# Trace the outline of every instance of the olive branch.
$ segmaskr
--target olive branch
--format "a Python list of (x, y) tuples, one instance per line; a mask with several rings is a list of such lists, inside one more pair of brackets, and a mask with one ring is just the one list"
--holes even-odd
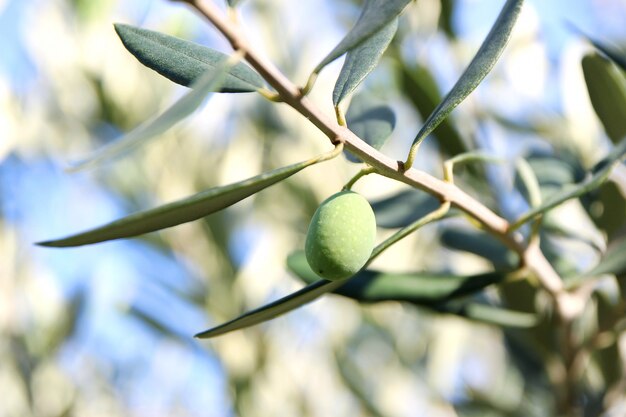
[[(539, 246), (544, 214), (563, 203), (597, 189), (604, 184), (626, 156), (623, 125), (607, 129), (615, 147), (581, 182), (567, 185), (547, 198), (542, 198), (541, 185), (530, 164), (521, 158), (515, 165), (530, 205), (527, 212), (509, 222), (454, 183), (454, 168), (460, 164), (503, 162), (493, 156), (477, 151), (458, 153), (443, 163), (443, 178), (438, 178), (414, 166), (420, 145), (479, 84), (495, 66), (509, 40), (523, 5), (523, 0), (507, 0), (483, 43), (454, 86), (429, 115), (413, 141), (404, 161), (394, 160), (380, 151), (380, 138), (370, 137), (367, 124), (350, 114), (353, 103), (345, 114), (343, 103), (376, 65), (396, 34), (399, 17), (411, 0), (366, 0), (360, 18), (343, 39), (314, 69), (303, 86), (294, 83), (247, 41), (241, 29), (234, 0), (224, 12), (209, 0), (171, 0), (185, 3), (206, 18), (231, 45), (233, 52), (231, 56), (170, 36), (118, 23), (115, 28), (125, 46), (140, 62), (179, 84), (191, 87), (190, 91), (163, 113), (68, 169), (78, 170), (92, 167), (103, 160), (114, 158), (150, 140), (188, 116), (200, 106), (207, 95), (213, 92), (256, 92), (269, 101), (289, 106), (312, 124), (329, 139), (334, 148), (328, 152), (224, 186), (219, 186), (162, 206), (132, 214), (102, 226), (62, 238), (38, 243), (50, 247), (70, 247), (135, 236), (196, 220), (231, 206), (311, 166), (332, 159), (345, 152), (348, 160), (364, 163), (364, 167), (343, 186), (348, 191), (365, 175), (380, 175), (426, 193), (433, 208), (414, 208), (418, 215), (363, 256), (365, 264), (356, 274), (334, 281), (321, 280), (303, 261), (302, 252), (291, 253), (287, 266), (309, 285), (296, 292), (196, 335), (202, 338), (212, 337), (263, 322), (299, 307), (331, 291), (364, 301), (394, 300), (409, 301), (443, 312), (479, 317), (484, 321), (500, 324), (487, 306), (466, 304), (458, 308), (447, 302), (501, 282), (525, 279), (548, 294), (559, 334), (562, 372), (556, 374), (554, 382), (565, 389), (561, 396), (561, 409), (573, 408), (576, 383), (580, 378), (582, 362), (588, 346), (579, 346), (574, 339), (574, 323), (582, 314), (590, 292), (583, 279), (564, 281)], [(419, 287), (435, 276), (391, 274), (380, 273), (366, 268), (376, 257), (423, 226), (459, 212), (473, 225), (494, 237), (497, 245), (515, 253), (519, 260), (512, 270), (461, 277), (437, 275), (434, 279), (443, 284), (430, 294)], [(333, 92), (333, 117), (328, 116), (308, 95), (324, 67), (345, 54), (345, 61)], [(609, 75), (602, 86), (610, 92), (625, 89), (622, 74), (607, 66), (608, 58), (588, 55), (583, 61), (583, 70), (592, 75)], [(586, 276), (621, 273), (626, 267), (621, 259), (625, 247), (623, 242), (611, 247), (600, 264), (586, 272)], [(396, 120), (382, 107), (368, 109), (374, 119), (384, 121), (378, 136), (387, 136)], [(507, 312), (512, 314), (506, 325), (533, 326), (538, 320), (534, 314)], [(620, 55), (593, 41), (595, 47), (625, 70)], [(608, 121), (622, 118), (624, 114), (605, 106), (597, 105)], [(376, 287), (380, 291), (367, 292), (369, 287)]]

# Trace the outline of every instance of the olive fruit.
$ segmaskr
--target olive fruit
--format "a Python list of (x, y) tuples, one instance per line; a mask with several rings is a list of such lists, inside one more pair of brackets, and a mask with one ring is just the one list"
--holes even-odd
[(375, 215), (368, 201), (361, 195), (351, 191), (342, 191), (331, 196), (318, 207), (310, 223), (306, 239), (305, 250), (307, 260), (313, 271), (321, 277), (330, 280), (337, 280), (350, 277), (360, 270), (370, 257), (375, 241), (376, 228)]

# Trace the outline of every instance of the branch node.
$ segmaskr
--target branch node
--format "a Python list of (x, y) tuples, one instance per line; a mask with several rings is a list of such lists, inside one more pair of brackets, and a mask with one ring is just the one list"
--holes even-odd
[(345, 139), (340, 136), (336, 136), (330, 139), (332, 144), (336, 146), (340, 144), (344, 144), (345, 143)]

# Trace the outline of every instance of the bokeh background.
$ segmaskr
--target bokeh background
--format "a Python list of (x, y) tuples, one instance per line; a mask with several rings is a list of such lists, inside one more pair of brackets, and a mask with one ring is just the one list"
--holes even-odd
[[(195, 222), (139, 238), (65, 250), (37, 247), (33, 243), (66, 235), (220, 184), (225, 184), (309, 157), (329, 148), (326, 139), (286, 106), (272, 104), (255, 95), (215, 95), (191, 118), (143, 148), (90, 171), (69, 174), (66, 167), (166, 108), (186, 91), (136, 62), (117, 38), (111, 24), (121, 22), (168, 33), (228, 52), (228, 44), (187, 6), (162, 0), (0, 0), (0, 416), (370, 416), (550, 415), (543, 405), (550, 393), (524, 388), (525, 375), (510, 363), (500, 329), (395, 303), (366, 306), (332, 295), (267, 324), (207, 341), (194, 340), (191, 335), (302, 287), (285, 269), (286, 254), (302, 247), (308, 220), (319, 202), (342, 186), (358, 168), (339, 159), (311, 168), (223, 212)], [(508, 51), (482, 86), (452, 116), (459, 133), (493, 152), (509, 156), (533, 141), (567, 142), (592, 165), (609, 145), (590, 105), (579, 62), (590, 47), (568, 24), (615, 43), (626, 42), (626, 4), (621, 0), (528, 0)], [(401, 90), (397, 69), (397, 55), (428, 68), (442, 91), (449, 89), (482, 41), (503, 2), (499, 0), (419, 0), (403, 15), (399, 39), (361, 89), (388, 103), (397, 114), (396, 130), (384, 152), (403, 160), (422, 118)], [(251, 39), (295, 81), (302, 84), (313, 67), (337, 43), (359, 15), (359, 2), (310, 0), (249, 0), (241, 2), (242, 23)], [(382, 256), (376, 265), (387, 270), (426, 269), (470, 273), (490, 268), (482, 258), (440, 248), (435, 227), (428, 227)], [(312, 97), (331, 114), (331, 88), (341, 66), (339, 62), (324, 70)], [(390, 181), (366, 177), (356, 188), (371, 200), (401, 189)], [(439, 174), (436, 144), (428, 143), (417, 161), (421, 168)], [(516, 197), (502, 189), (503, 213), (516, 211)], [(618, 395), (607, 415), (626, 415), (626, 400)], [(527, 129), (507, 130), (501, 120), (541, 128), (541, 137)], [(574, 260), (583, 268), (595, 260), (585, 251)], [(601, 244), (602, 238), (582, 221), (580, 229)], [(471, 399), (486, 405), (484, 411), (462, 408)], [(562, 215), (577, 217), (577, 207), (566, 206)]]

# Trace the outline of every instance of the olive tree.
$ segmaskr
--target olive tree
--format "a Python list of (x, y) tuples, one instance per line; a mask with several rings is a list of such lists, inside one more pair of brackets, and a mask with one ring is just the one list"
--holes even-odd
[[(245, 109), (270, 136), (277, 130), (274, 112), (289, 110), (291, 117), (305, 119), (320, 135), (302, 139), (327, 148), (322, 153), (297, 157), (301, 148), (283, 140), (278, 147), (296, 160), (229, 184), (222, 184), (166, 204), (143, 210), (91, 229), (38, 244), (47, 247), (73, 247), (138, 236), (212, 216), (245, 199), (271, 191), (268, 187), (283, 183), (292, 200), (300, 198), (307, 183), (293, 183), (295, 174), (312, 170), (338, 186), (315, 211), (305, 240), (308, 221), (301, 226), (301, 240), (283, 254), (288, 271), (304, 283), (301, 289), (195, 334), (197, 338), (208, 339), (263, 323), (332, 292), (364, 304), (395, 302), (419, 307), (415, 310), (494, 326), (501, 331), (509, 364), (523, 377), (515, 402), (505, 405), (483, 393), (474, 392), (454, 406), (460, 415), (593, 415), (624, 405), (624, 314), (626, 303), (626, 210), (623, 160), (626, 156), (626, 53), (609, 43), (572, 28), (590, 46), (581, 63), (591, 103), (607, 135), (591, 139), (607, 151), (596, 159), (561, 139), (569, 134), (565, 124), (522, 123), (485, 109), (474, 111), (474, 127), (464, 127), (450, 114), (487, 78), (507, 47), (525, 4), (523, 0), (506, 0), (479, 48), (463, 64), (457, 80), (442, 95), (432, 69), (404, 51), (402, 45), (415, 36), (406, 22), (418, 6), (410, 0), (364, 0), (360, 14), (338, 44), (323, 57), (305, 80), (292, 80), (267, 57), (240, 16), (241, 2), (233, 0), (224, 9), (211, 0), (181, 0), (190, 11), (200, 15), (230, 44), (232, 52), (222, 52), (174, 36), (126, 24), (114, 25), (124, 47), (142, 64), (189, 90), (171, 107), (70, 168), (77, 172), (116, 158), (158, 136), (192, 114), (210, 93), (255, 94), (264, 114), (260, 117), (251, 106)], [(395, 131), (397, 117), (385, 94), (361, 84), (380, 63), (394, 62), (384, 73), (394, 81), (395, 94), (417, 111), (423, 121), (417, 132)], [(429, 229), (428, 255), (440, 260), (433, 269), (415, 268), (399, 271), (381, 255), (397, 250), (401, 241)], [(508, 131), (532, 135), (534, 142), (515, 153), (501, 154), (485, 144), (485, 130), (475, 126), (487, 120)], [(348, 349), (338, 354), (342, 375), (371, 415), (384, 415), (359, 381), (365, 371), (351, 367)], [(561, 206), (574, 203), (582, 212), (594, 237), (558, 220)], [(447, 264), (459, 251), (482, 259), (483, 271)], [(344, 57), (332, 91), (319, 91), (325, 68)], [(441, 32), (452, 39), (456, 37), (448, 19), (453, 2), (441, 1)], [(412, 138), (400, 160), (383, 151), (407, 134)], [(592, 265), (578, 263), (564, 242), (577, 245), (594, 259)], [(334, 161), (346, 166), (351, 174), (341, 179), (319, 167)], [(382, 183), (398, 191), (368, 202), (363, 196)], [(509, 184), (500, 176), (511, 176)], [(320, 201), (309, 193), (308, 200)]]

